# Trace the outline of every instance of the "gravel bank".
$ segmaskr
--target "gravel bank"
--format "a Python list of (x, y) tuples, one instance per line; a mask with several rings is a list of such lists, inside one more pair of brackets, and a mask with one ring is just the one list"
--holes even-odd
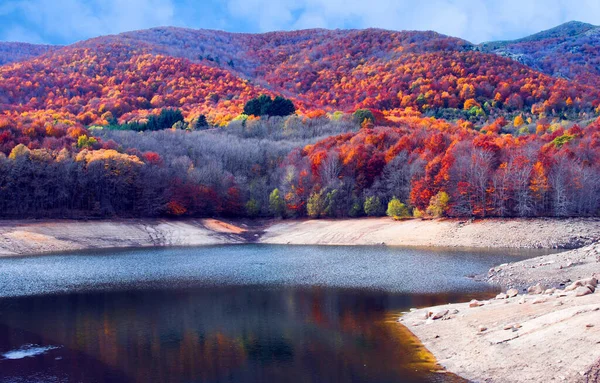
[(600, 278), (600, 242), (577, 249), (565, 252), (538, 257), (519, 262), (511, 263), (492, 268), (487, 275), (488, 282), (507, 288), (513, 287), (523, 289), (533, 284), (540, 283), (548, 287), (563, 287), (572, 281), (589, 277)]
[(491, 219), (470, 221), (450, 220), (408, 220), (395, 222), (387, 218), (369, 218), (367, 219), (284, 221), (276, 222), (266, 228), (259, 242), (277, 244), (346, 245), (362, 245), (419, 246), (467, 247), (520, 248), (559, 248), (570, 249), (588, 245), (600, 239), (600, 219)]

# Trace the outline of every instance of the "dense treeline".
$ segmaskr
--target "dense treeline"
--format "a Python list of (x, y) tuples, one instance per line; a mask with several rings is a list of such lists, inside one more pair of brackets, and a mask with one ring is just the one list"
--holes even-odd
[[(600, 111), (600, 93), (583, 68), (596, 62), (592, 34), (577, 37), (586, 44), (576, 51), (570, 39), (548, 34), (500, 48), (521, 49), (540, 64), (557, 45), (565, 54), (561, 57), (576, 82), (568, 81), (557, 66), (540, 66), (554, 78), (511, 59), (481, 52), (469, 42), (429, 32), (395, 32), (379, 30), (345, 31), (310, 30), (253, 35), (163, 28), (95, 39), (52, 51), (28, 61), (0, 66), (0, 215), (8, 217), (212, 216), (351, 217), (364, 215), (485, 217), (490, 216), (599, 216), (599, 122), (590, 123)], [(585, 121), (579, 126), (564, 120)]]
[[(287, 119), (275, 118), (264, 120), (239, 120), (231, 123), (226, 131), (194, 131), (172, 130), (136, 132), (132, 131), (105, 130), (97, 131), (97, 137), (88, 137), (84, 140), (70, 140), (71, 146), (60, 149), (43, 148), (31, 149), (19, 143), (5, 155), (0, 153), (0, 214), (5, 217), (107, 217), (116, 216), (131, 217), (223, 215), (227, 216), (268, 215), (268, 196), (278, 184), (282, 173), (281, 165), (292, 151), (325, 137), (357, 129), (356, 123), (350, 118), (335, 120), (307, 120), (293, 116)], [(82, 141), (93, 141), (82, 145)]]
[[(388, 203), (396, 197), (412, 207), (416, 216), (435, 215), (463, 217), (516, 216), (591, 216), (600, 214), (600, 121), (583, 128), (575, 125), (567, 129), (561, 128), (543, 133), (519, 136), (493, 134), (493, 126), (486, 134), (468, 129), (458, 129), (432, 119), (429, 128), (419, 128), (420, 120), (401, 128), (363, 129), (359, 132), (329, 138), (306, 148), (296, 157), (291, 157), (288, 161), (292, 181), (282, 190), (290, 202), (288, 209), (302, 213), (320, 198), (326, 198), (322, 210), (313, 211), (313, 215), (330, 215), (328, 211), (350, 214), (356, 207), (348, 206), (347, 201), (363, 202), (364, 213), (371, 215), (382, 215)], [(330, 193), (337, 193), (336, 200), (342, 204), (342, 208), (328, 208)], [(370, 204), (368, 212), (366, 202)]]
[(537, 133), (519, 134), (522, 129), (514, 128), (513, 134), (497, 134), (502, 129), (508, 129), (506, 121), (499, 121), (478, 131), (468, 127), (430, 118), (404, 117), (397, 127), (374, 127), (367, 118), (360, 127), (355, 117), (344, 115), (309, 119), (298, 117), (235, 120), (227, 128), (202, 131), (167, 130), (142, 132), (101, 130), (93, 137), (75, 140), (61, 148), (29, 148), (21, 143), (0, 157), (0, 211), (4, 217), (91, 217), (220, 216), (345, 217), (389, 215), (396, 217), (414, 215), (473, 217), (506, 216), (594, 216), (600, 214), (600, 120), (582, 128), (573, 124), (538, 127)]

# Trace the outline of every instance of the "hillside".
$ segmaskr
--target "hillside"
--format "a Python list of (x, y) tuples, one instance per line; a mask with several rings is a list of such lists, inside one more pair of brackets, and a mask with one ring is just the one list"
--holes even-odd
[(244, 103), (260, 93), (281, 94), (293, 100), (302, 114), (323, 110), (351, 112), (359, 108), (372, 108), (392, 117), (409, 107), (424, 114), (452, 119), (461, 118), (482, 122), (502, 115), (512, 117), (520, 113), (576, 116), (592, 112), (599, 105), (598, 89), (546, 76), (510, 59), (475, 51), (469, 42), (431, 32), (396, 32), (381, 30), (309, 30), (260, 34), (234, 34), (225, 32), (171, 28), (158, 28), (93, 39), (62, 48), (33, 59), (0, 67), (0, 112), (9, 113), (16, 119), (47, 121), (48, 112), (56, 119), (82, 126), (107, 124), (117, 119), (122, 122), (140, 119), (165, 107), (180, 108), (189, 122), (204, 113), (213, 125), (223, 125), (241, 113)]
[(59, 46), (33, 44), (14, 42), (0, 42), (0, 65), (16, 62), (24, 61), (41, 55), (50, 52), (60, 49)]
[(508, 41), (484, 43), (479, 47), (482, 51), (489, 52), (509, 57), (534, 69), (555, 77), (562, 78), (597, 87), (600, 83), (600, 27), (578, 22), (569, 22), (546, 31), (541, 32), (525, 38), (512, 41)]
[[(553, 216), (597, 216), (600, 212), (600, 121), (596, 121), (600, 99), (599, 88), (547, 75), (506, 57), (481, 51), (466, 41), (430, 32), (397, 32), (381, 30), (310, 30), (256, 34), (243, 34), (175, 28), (157, 28), (97, 38), (63, 47), (28, 60), (0, 66), (0, 215), (7, 217), (155, 217), (160, 216), (349, 217), (385, 215), (389, 203), (391, 216), (514, 217)], [(283, 95), (294, 103), (298, 113), (287, 117), (242, 116), (245, 103), (260, 94)], [(526, 43), (556, 39), (557, 31), (542, 34)], [(580, 37), (576, 29), (567, 39)]]

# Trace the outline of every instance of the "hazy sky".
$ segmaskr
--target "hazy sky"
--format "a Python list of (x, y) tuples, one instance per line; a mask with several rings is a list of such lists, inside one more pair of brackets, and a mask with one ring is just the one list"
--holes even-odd
[(433, 30), (475, 42), (522, 37), (571, 20), (600, 24), (600, 0), (350, 0), (105, 0), (0, 0), (0, 41), (23, 41), (37, 43), (66, 44), (96, 36), (167, 25), (195, 28), (220, 29), (235, 32), (258, 32), (322, 27), (327, 28), (357, 28), (376, 27), (397, 30)]

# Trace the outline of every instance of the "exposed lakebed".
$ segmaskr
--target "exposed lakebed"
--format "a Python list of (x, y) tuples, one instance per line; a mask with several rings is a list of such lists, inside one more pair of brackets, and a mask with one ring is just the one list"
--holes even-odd
[(83, 252), (32, 257), (0, 259), (0, 377), (2, 381), (133, 382), (169, 381), (176, 382), (339, 382), (460, 382), (455, 376), (433, 372), (434, 363), (405, 328), (394, 321), (401, 312), (416, 307), (466, 300), (496, 293), (492, 287), (467, 277), (485, 272), (494, 265), (538, 255), (538, 251), (475, 250), (471, 251), (369, 247), (342, 247), (238, 245), (194, 248), (168, 248)]

